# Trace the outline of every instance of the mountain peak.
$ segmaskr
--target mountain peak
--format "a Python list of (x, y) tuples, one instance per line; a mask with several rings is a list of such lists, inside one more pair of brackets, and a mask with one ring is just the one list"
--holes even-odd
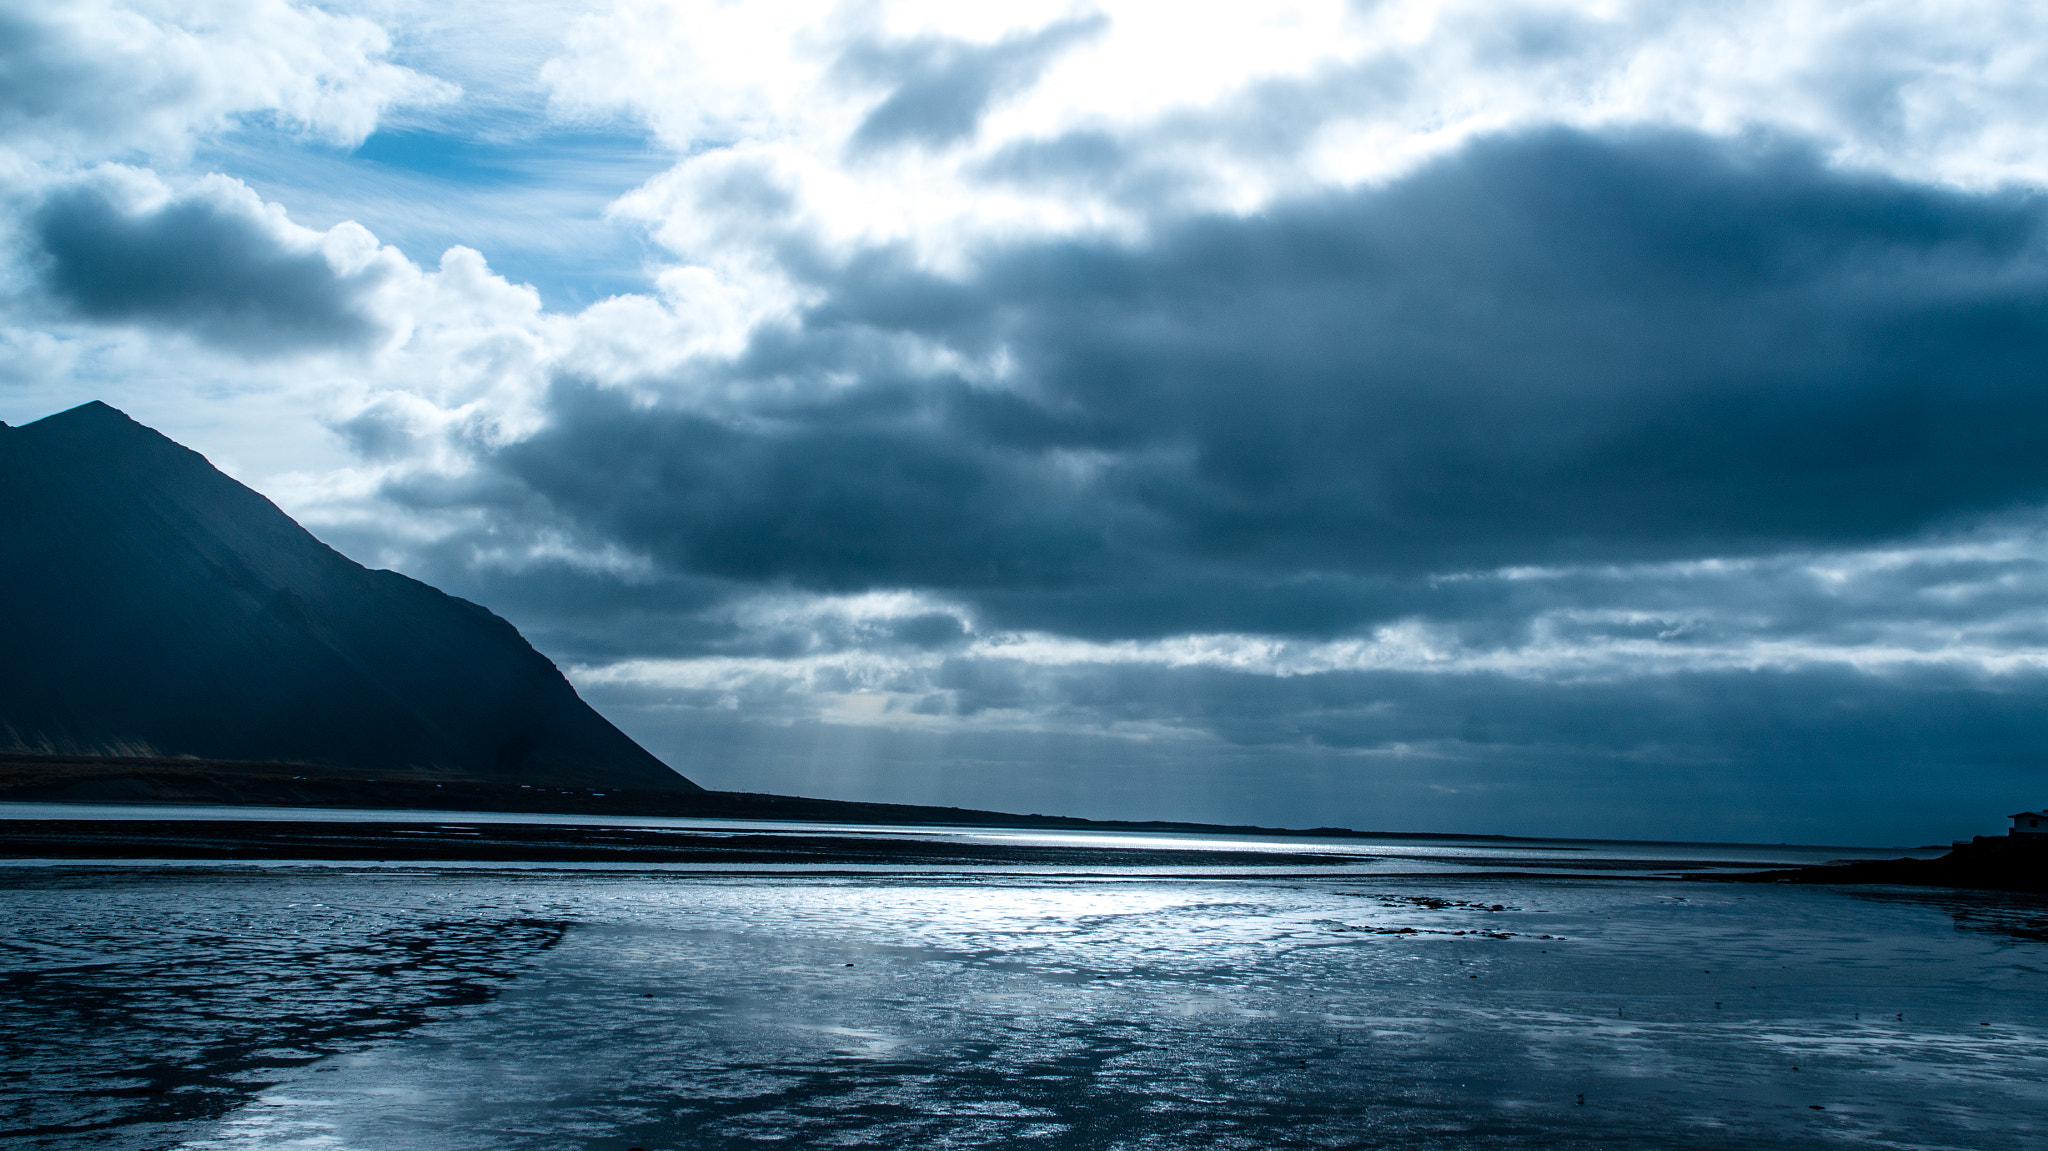
[(91, 453), (103, 457), (121, 457), (133, 462), (160, 462), (166, 452), (187, 455), (207, 468), (202, 457), (102, 401), (95, 400), (11, 429), (8, 440), (16, 449), (43, 450), (59, 453)]
[(153, 430), (135, 420), (124, 412), (100, 400), (93, 400), (23, 425), (23, 429), (43, 427), (51, 428), (85, 426), (121, 427), (155, 434)]
[(101, 400), (90, 400), (54, 414), (46, 419), (57, 420), (87, 416), (116, 416), (131, 423), (136, 423), (127, 414)]

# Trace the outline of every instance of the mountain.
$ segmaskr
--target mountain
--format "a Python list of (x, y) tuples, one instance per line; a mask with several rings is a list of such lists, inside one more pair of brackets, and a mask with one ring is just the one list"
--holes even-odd
[(213, 468), (202, 456), (95, 401), (22, 427), (0, 426), (0, 750), (98, 756), (141, 756), (320, 765), (384, 776), (700, 792), (585, 704), (558, 670), (498, 615), (394, 572), (365, 569), (318, 541), (268, 500)]

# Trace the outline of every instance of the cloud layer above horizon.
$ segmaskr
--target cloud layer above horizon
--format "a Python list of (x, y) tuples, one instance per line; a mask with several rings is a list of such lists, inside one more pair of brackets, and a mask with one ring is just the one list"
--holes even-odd
[(1986, 830), (2048, 789), (2048, 116), (2048, 21), (2023, 4), (1294, 4), (1194, 13), (1168, 4), (1006, 5), (1000, 13), (908, 4), (518, 6), (499, 20), (381, 6), (222, 1), (0, 7), (0, 400), (11, 423), (100, 397), (209, 454), (353, 557), (413, 574), (507, 614), (627, 731), (709, 786), (1121, 816), (1565, 834), (1899, 842)]

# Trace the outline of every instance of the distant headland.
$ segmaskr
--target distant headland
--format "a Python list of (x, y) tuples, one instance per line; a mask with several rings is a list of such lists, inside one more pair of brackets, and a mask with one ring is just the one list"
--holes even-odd
[(1844, 862), (1823, 866), (1771, 871), (1739, 876), (1717, 877), (1744, 881), (1807, 884), (1841, 884), (1943, 887), (2048, 894), (2048, 836), (2016, 830), (2005, 836), (1979, 836), (1955, 843), (1948, 854), (1932, 859), (1906, 858)]

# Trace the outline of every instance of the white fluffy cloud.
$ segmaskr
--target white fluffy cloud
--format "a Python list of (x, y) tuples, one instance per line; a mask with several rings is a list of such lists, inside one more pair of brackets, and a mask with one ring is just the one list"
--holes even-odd
[[(2038, 113), (2048, 97), (2048, 16), (2028, 4), (1769, 0), (1707, 5), (1412, 0), (1204, 6), (1145, 2), (1023, 5), (624, 3), (580, 21), (546, 74), (561, 107), (634, 113), (688, 158), (623, 204), (686, 260), (710, 260), (763, 229), (730, 227), (733, 212), (766, 212), (839, 241), (903, 240), (941, 259), (989, 233), (1143, 228), (1161, 204), (1250, 212), (1280, 196), (1387, 179), (1480, 135), (1541, 125), (1661, 125), (1724, 133), (1774, 128), (1818, 140), (1840, 162), (1927, 180), (1978, 186), (2048, 181), (2048, 131)], [(850, 148), (866, 119), (925, 80), (941, 50), (988, 53), (1064, 21), (1076, 27), (1015, 90), (983, 93), (973, 132), (878, 155)], [(1091, 163), (1090, 152), (1122, 151), (1121, 172)]]
[(79, 0), (62, 4), (9, 3), (0, 9), (0, 139), (14, 164), (88, 162), (138, 153), (176, 158), (189, 151), (197, 136), (230, 128), (246, 117), (272, 117), (291, 128), (340, 144), (358, 143), (374, 129), (381, 111), (395, 105), (453, 99), (455, 88), (386, 61), (390, 34), (373, 21), (282, 0), (191, 0), (165, 3)]

